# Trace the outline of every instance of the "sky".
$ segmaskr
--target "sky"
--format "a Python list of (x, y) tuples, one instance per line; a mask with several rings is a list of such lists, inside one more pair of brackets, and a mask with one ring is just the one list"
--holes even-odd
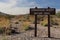
[(7, 14), (16, 15), (29, 14), (29, 9), (32, 8), (36, 7), (36, 6), (40, 8), (48, 8), (46, 7), (56, 8), (56, 11), (60, 11), (60, 0), (0, 0), (0, 12), (7, 13)]

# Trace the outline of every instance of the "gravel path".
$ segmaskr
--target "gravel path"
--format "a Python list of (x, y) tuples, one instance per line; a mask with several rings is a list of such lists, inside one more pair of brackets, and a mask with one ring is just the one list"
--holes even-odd
[[(37, 37), (34, 37), (34, 30), (30, 30), (25, 32), (23, 32), (19, 34), (12, 35), (8, 36), (4, 36), (6, 37), (0, 35), (0, 40), (4, 40), (5, 39), (8, 40), (60, 40), (60, 28), (57, 28), (51, 27), (51, 37), (53, 38), (48, 38), (47, 35), (48, 37), (47, 27), (45, 27), (38, 25)], [(33, 24), (32, 27), (34, 28)], [(4, 39), (3, 39), (3, 38), (4, 38)]]

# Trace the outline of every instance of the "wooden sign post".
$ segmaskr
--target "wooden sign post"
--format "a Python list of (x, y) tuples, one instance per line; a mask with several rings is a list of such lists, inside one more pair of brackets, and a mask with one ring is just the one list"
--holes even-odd
[(48, 15), (48, 36), (50, 39), (50, 15), (55, 15), (55, 8), (49, 8), (51, 7), (45, 8), (40, 8), (34, 7), (36, 8), (30, 8), (30, 15), (35, 15), (35, 35), (33, 36), (37, 37), (37, 15)]
[(35, 15), (35, 37), (37, 37), (37, 15)]

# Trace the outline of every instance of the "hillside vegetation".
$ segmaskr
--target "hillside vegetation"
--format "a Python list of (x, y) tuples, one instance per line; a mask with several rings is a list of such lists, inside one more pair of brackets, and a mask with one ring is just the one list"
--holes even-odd
[[(26, 15), (14, 15), (16, 16), (12, 15), (7, 15), (5, 14), (1, 15), (0, 13), (0, 26), (4, 26), (5, 27), (9, 25), (10, 24), (10, 20), (12, 20), (12, 18), (17, 20), (14, 20), (14, 21), (18, 20), (16, 21), (24, 21), (34, 23), (35, 19), (34, 17), (36, 16), (33, 15), (28, 15), (30, 14)], [(42, 24), (43, 25), (47, 24), (48, 22), (48, 18), (47, 17), (49, 16), (45, 15), (47, 16), (42, 15), (38, 15), (38, 21), (37, 22)], [(56, 15), (52, 15), (51, 17), (52, 25), (54, 23), (59, 24), (60, 24), (60, 12), (56, 13)], [(57, 22), (58, 23), (56, 23), (56, 22)]]
[[(35, 17), (36, 16), (27, 14), (25, 15), (10, 15), (6, 14), (2, 13), (4, 14), (0, 13), (0, 28), (3, 27), (8, 27), (6, 28), (13, 27), (17, 27), (17, 28), (21, 30), (19, 31), (23, 30), (22, 31), (28, 30), (30, 26), (30, 24), (34, 24), (35, 22)], [(50, 22), (51, 26), (51, 27), (55, 26), (59, 27), (57, 26), (60, 26), (60, 12), (56, 13), (56, 15), (51, 15), (50, 20), (51, 24)], [(46, 15), (38, 15), (37, 21), (38, 19), (37, 23), (43, 26), (46, 26), (47, 28), (48, 24), (48, 16)]]

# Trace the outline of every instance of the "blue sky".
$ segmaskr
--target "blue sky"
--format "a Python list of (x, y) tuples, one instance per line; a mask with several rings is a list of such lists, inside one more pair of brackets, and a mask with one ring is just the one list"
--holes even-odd
[[(39, 6), (39, 7), (48, 7), (49, 6), (49, 7), (53, 7), (57, 9), (60, 9), (60, 0), (27, 0), (28, 2), (27, 6), (25, 6), (26, 7), (30, 6), (28, 4), (32, 2), (35, 2), (36, 4), (39, 4), (37, 6)], [(19, 5), (20, 3), (19, 1), (18, 4), (17, 4), (18, 6), (22, 6), (24, 3), (26, 3), (26, 1), (25, 2), (24, 1), (22, 5)], [(32, 7), (36, 5), (33, 5)], [(31, 5), (30, 5), (31, 6)], [(23, 7), (24, 7), (24, 6)]]
[(57, 9), (59, 9), (60, 7), (60, 0), (38, 0), (40, 1), (36, 0), (36, 3), (43, 7), (49, 7), (47, 6), (52, 7), (53, 7)]
[(47, 8), (47, 7), (56, 8), (58, 12), (59, 10), (60, 12), (60, 0), (0, 0), (0, 11), (5, 13), (12, 14), (16, 14), (16, 15), (20, 14), (24, 14), (29, 13), (28, 9), (29, 11), (29, 8), (34, 7), (36, 6), (42, 8), (40, 7)]

